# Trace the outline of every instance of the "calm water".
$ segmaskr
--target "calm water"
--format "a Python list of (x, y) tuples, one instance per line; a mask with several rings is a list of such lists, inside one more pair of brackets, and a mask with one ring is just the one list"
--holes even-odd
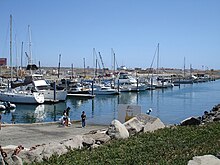
[(34, 105), (17, 105), (16, 110), (2, 114), (2, 119), (4, 122), (11, 123), (13, 122), (18, 123), (28, 123), (43, 122), (58, 121), (62, 114), (64, 109), (69, 106), (71, 108), (70, 115), (71, 120), (80, 120), (81, 111), (85, 111), (87, 116), (87, 122), (90, 123), (100, 124), (104, 124), (108, 125), (113, 119), (117, 119), (118, 113), (118, 104), (129, 104), (140, 105), (143, 113), (145, 113), (149, 108), (153, 108), (151, 115), (158, 117), (166, 124), (177, 124), (182, 120), (190, 116), (201, 116), (205, 110), (209, 111), (215, 105), (220, 103), (220, 79), (218, 81), (203, 83), (188, 85), (181, 85), (180, 88), (175, 86), (174, 88), (164, 89), (159, 89), (151, 91), (145, 91), (137, 93), (122, 93), (118, 96), (97, 96), (93, 99), (87, 99), (69, 98), (64, 102), (56, 104), (45, 104), (36, 106)]

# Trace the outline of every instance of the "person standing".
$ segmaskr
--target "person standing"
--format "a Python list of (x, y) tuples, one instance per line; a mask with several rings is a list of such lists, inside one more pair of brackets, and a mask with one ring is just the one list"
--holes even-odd
[(86, 127), (85, 126), (86, 122), (85, 124), (86, 116), (86, 115), (84, 111), (83, 110), (81, 115), (82, 123), (82, 127)]

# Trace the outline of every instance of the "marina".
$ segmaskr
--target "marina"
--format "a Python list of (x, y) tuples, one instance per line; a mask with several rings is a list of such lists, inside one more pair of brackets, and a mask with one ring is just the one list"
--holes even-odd
[(212, 107), (220, 102), (219, 98), (220, 94), (220, 80), (203, 83), (185, 84), (171, 88), (165, 88), (152, 90), (148, 90), (137, 92), (122, 92), (118, 95), (97, 95), (94, 97), (89, 98), (87, 97), (67, 97), (66, 101), (53, 104), (29, 105), (19, 104), (16, 105), (16, 109), (12, 111), (5, 111), (2, 115), (2, 121), (6, 123), (27, 123), (48, 122), (59, 121), (59, 119), (62, 115), (64, 110), (68, 107), (71, 107), (70, 114), (70, 120), (80, 120), (80, 115), (82, 111), (85, 111), (87, 115), (87, 122), (93, 124), (101, 124), (107, 125), (114, 119), (118, 119), (118, 104), (128, 104), (137, 105), (141, 106), (142, 113), (146, 113), (151, 107), (152, 111), (150, 115), (158, 117), (166, 124), (177, 124), (184, 119), (191, 116), (201, 116), (204, 111), (209, 111)]

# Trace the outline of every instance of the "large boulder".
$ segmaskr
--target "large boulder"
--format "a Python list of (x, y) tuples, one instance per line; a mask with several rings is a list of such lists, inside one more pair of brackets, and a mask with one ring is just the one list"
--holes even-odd
[(92, 146), (94, 143), (95, 145), (95, 139), (94, 139), (89, 135), (83, 135), (83, 139), (82, 143), (84, 147), (88, 147), (88, 148)]
[(82, 135), (76, 135), (72, 138), (67, 140), (65, 140), (59, 143), (69, 148), (74, 149), (81, 149), (83, 146), (82, 142), (83, 144), (83, 139)]
[(110, 135), (109, 137), (106, 133), (98, 132), (94, 134), (91, 134), (90, 137), (92, 137), (95, 141), (95, 143), (99, 143), (102, 144), (107, 142), (111, 140)]
[(138, 117), (133, 117), (133, 118), (124, 123), (124, 125), (128, 131), (129, 133), (129, 135), (134, 135), (142, 131), (144, 127), (144, 125), (136, 118)]
[(201, 119), (194, 117), (190, 117), (184, 120), (179, 124), (182, 126), (193, 125), (197, 125), (201, 124)]
[(43, 149), (41, 156), (42, 154), (43, 158), (48, 158), (52, 156), (54, 154), (61, 155), (67, 153), (68, 150), (67, 149), (65, 146), (59, 143), (52, 142), (52, 143), (47, 144), (49, 145), (45, 145), (44, 151)]
[(35, 162), (41, 162), (43, 160), (42, 149), (40, 153), (37, 151), (36, 153), (33, 149), (32, 151), (21, 151), (19, 154), (19, 156), (23, 161), (24, 162), (28, 164)]
[(145, 114), (139, 114), (135, 117), (143, 124), (143, 127), (144, 125), (143, 132), (152, 132), (159, 129), (165, 128), (165, 124), (158, 118)]
[(113, 139), (122, 139), (127, 138), (129, 137), (129, 133), (125, 126), (119, 121), (117, 120), (113, 120), (106, 133)]
[(205, 155), (203, 156), (199, 156), (193, 157), (193, 160), (190, 160), (188, 163), (188, 165), (219, 165), (220, 163), (220, 159), (219, 159), (216, 157), (212, 155)]

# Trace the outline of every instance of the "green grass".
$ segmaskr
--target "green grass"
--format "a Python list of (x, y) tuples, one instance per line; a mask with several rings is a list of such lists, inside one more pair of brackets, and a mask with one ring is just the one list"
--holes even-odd
[(96, 164), (110, 165), (121, 164), (125, 165), (134, 164), (150, 164), (154, 165), (156, 164), (167, 165), (165, 164), (178, 165), (185, 165), (194, 156), (202, 155), (207, 154), (211, 154), (216, 155), (220, 150), (220, 123), (212, 123), (202, 126), (194, 126), (182, 127), (178, 126), (174, 128), (167, 128), (157, 131), (153, 133), (142, 133), (124, 140), (119, 140), (111, 141), (111, 143), (103, 145), (103, 146), (96, 149), (88, 150), (89, 149), (75, 150), (70, 150), (67, 154), (59, 156), (55, 155), (49, 159), (37, 164), (61, 164), (70, 165), (75, 164), (80, 165), (89, 164), (87, 165)]

